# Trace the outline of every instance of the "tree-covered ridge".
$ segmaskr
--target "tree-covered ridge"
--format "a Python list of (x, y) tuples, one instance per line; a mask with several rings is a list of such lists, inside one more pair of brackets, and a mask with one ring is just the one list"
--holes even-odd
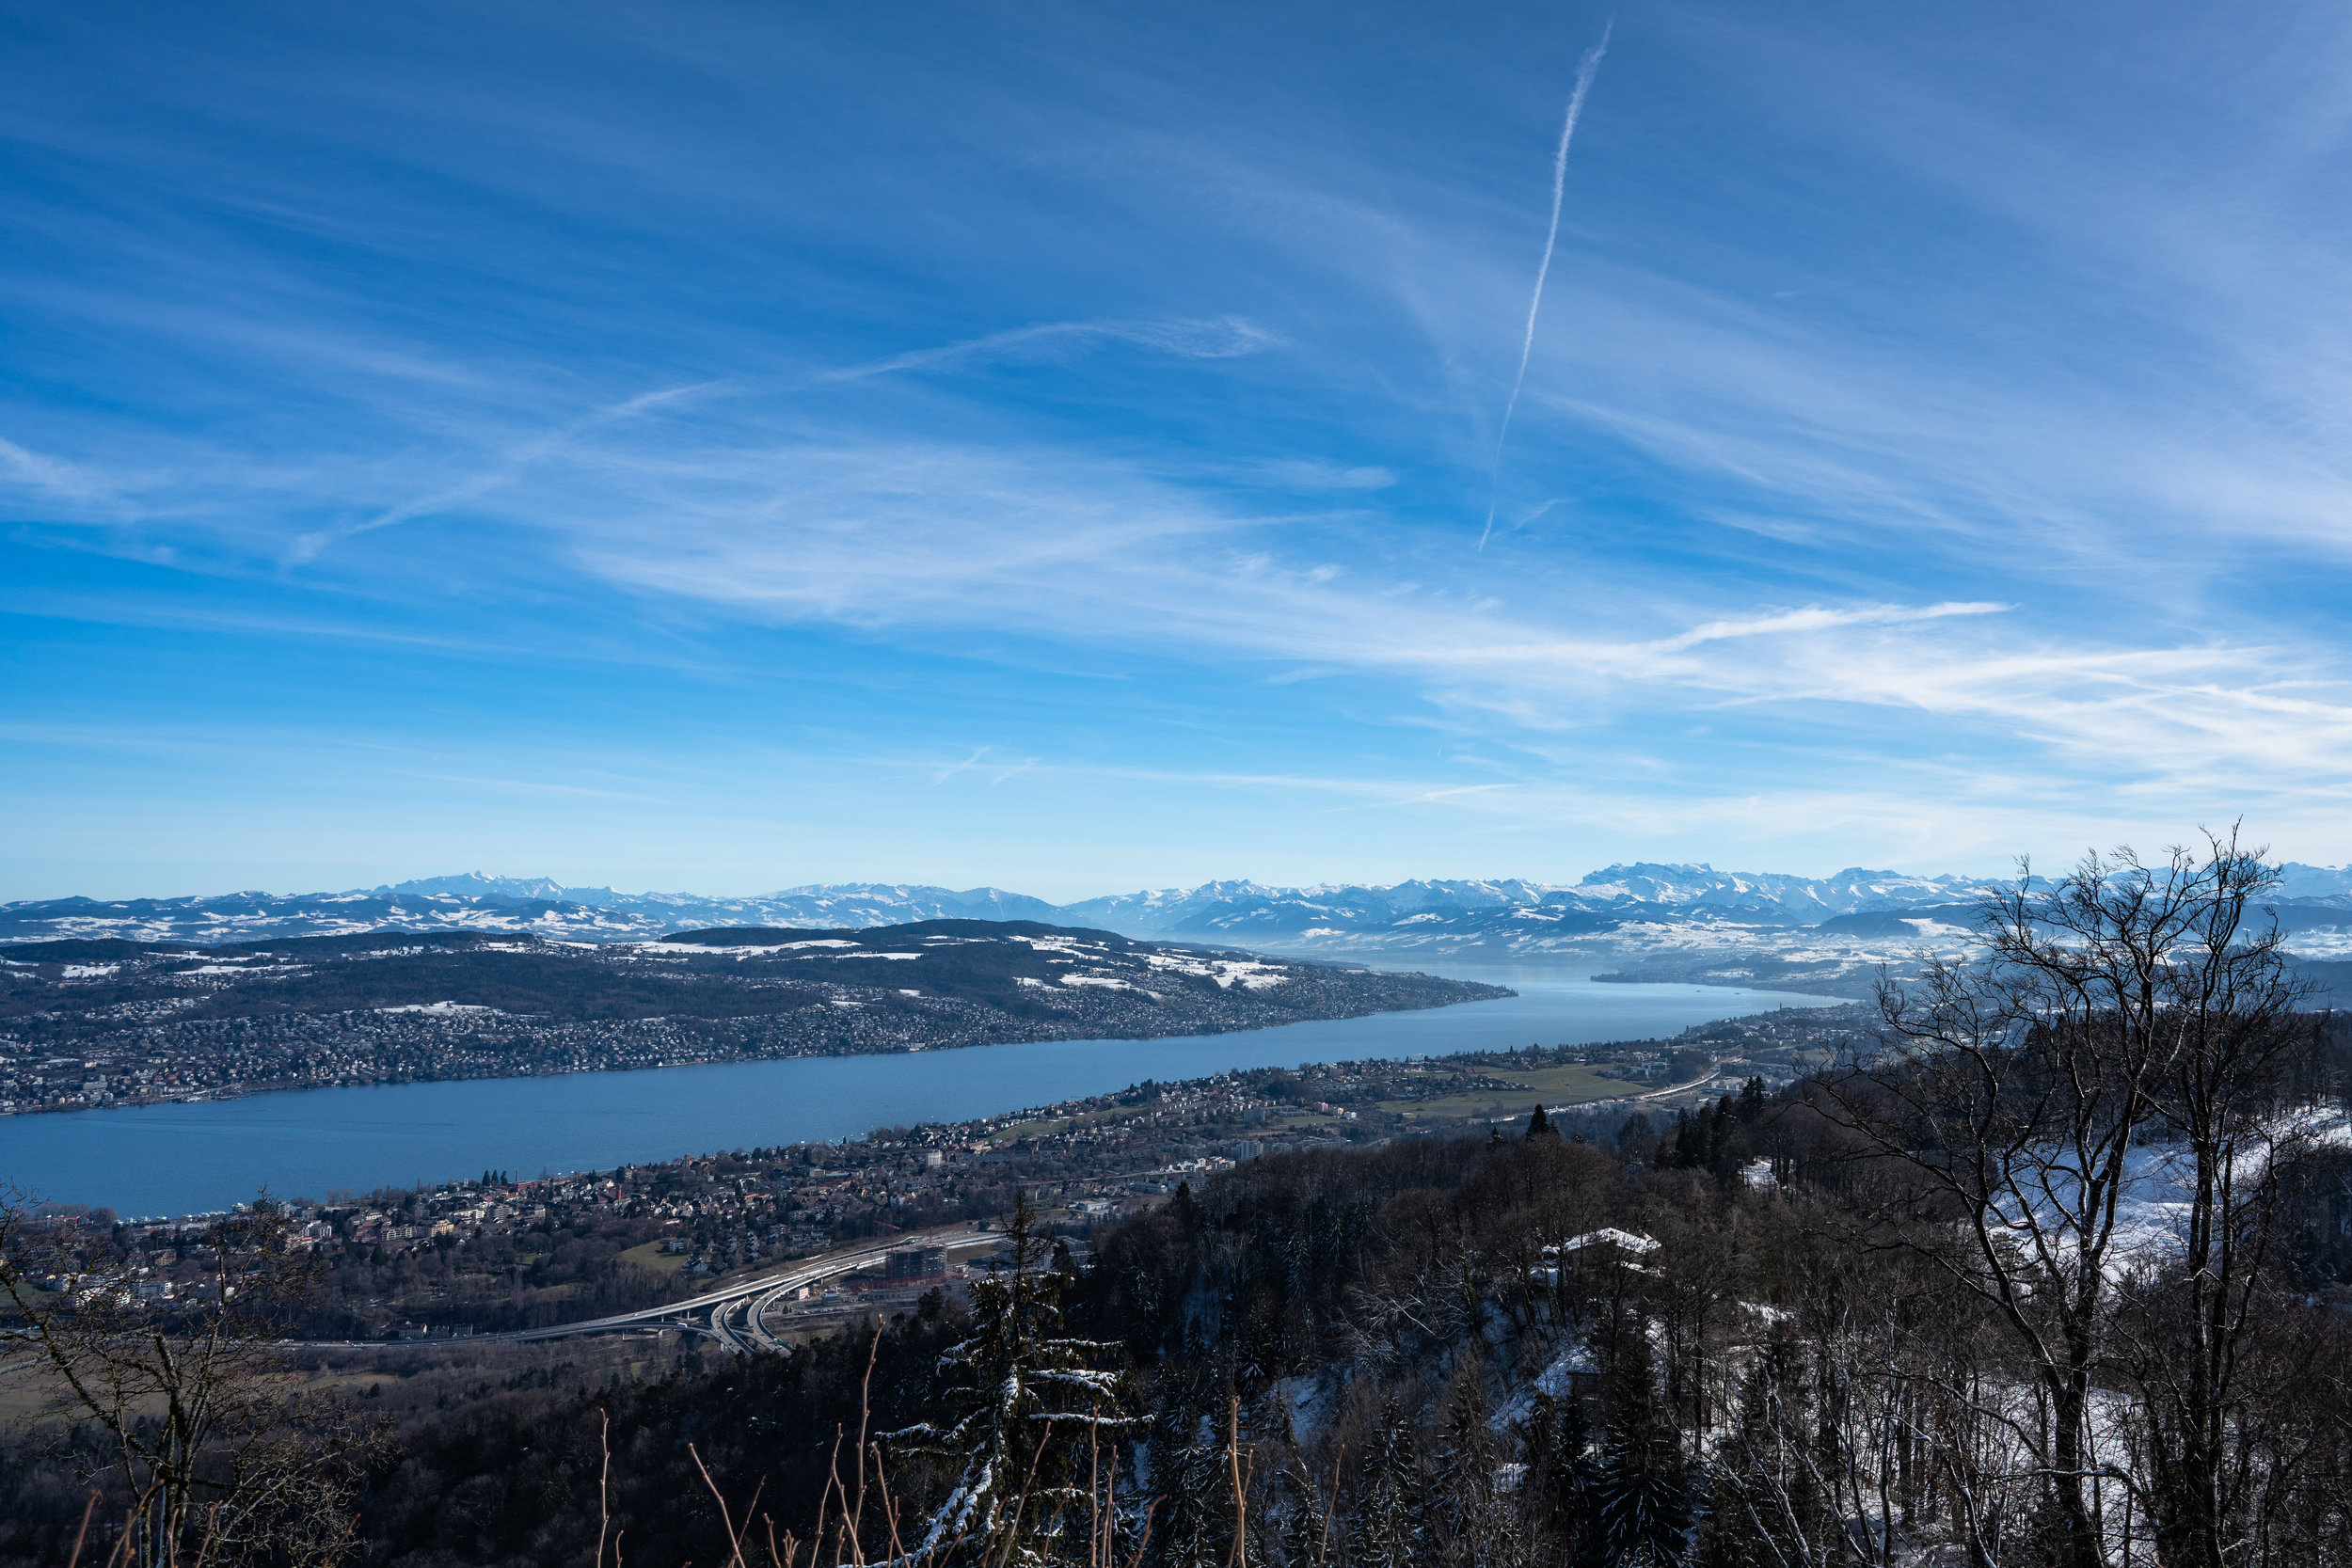
[(1073, 1002), (1072, 976), (1096, 986), (1117, 981), (1153, 1000), (1259, 999), (1273, 1010), (1311, 1006), (1338, 977), (1392, 989), (1380, 994), (1496, 995), (1495, 988), (1370, 974), (1359, 968), (1263, 958), (1240, 951), (1130, 941), (1116, 934), (1017, 922), (943, 920), (858, 930), (739, 927), (684, 932), (652, 942), (589, 947), (511, 934), (375, 933), (210, 946), (85, 941), (22, 944), (0, 951), (0, 1019), (29, 1017), (68, 1002), (89, 1013), (168, 998), (186, 1018), (210, 1019), (446, 1004), (556, 1020), (624, 1020), (655, 1016), (740, 1017), (787, 1012), (855, 992), (967, 1000), (1023, 1015), (1049, 1013)]
[(1027, 922), (942, 920), (867, 929), (721, 928), (641, 943), (579, 944), (501, 933), (370, 933), (205, 947), (82, 940), (0, 948), (0, 1109), (60, 1109), (279, 1086), (484, 1076), (682, 1062), (936, 1048), (1051, 1038), (1142, 1037), (1213, 1032), (1452, 1004), (1509, 993), (1473, 983), (1124, 938)]

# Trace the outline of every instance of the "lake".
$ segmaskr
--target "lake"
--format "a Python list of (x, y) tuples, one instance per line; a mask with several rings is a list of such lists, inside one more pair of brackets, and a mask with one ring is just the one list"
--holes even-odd
[(857, 1137), (878, 1127), (992, 1116), (1123, 1087), (1145, 1079), (1177, 1081), (1238, 1069), (1670, 1036), (1696, 1023), (1788, 1006), (1835, 1006), (1836, 999), (1766, 990), (1603, 983), (1548, 970), (1459, 966), (1450, 975), (1513, 987), (1519, 996), (1441, 1008), (1196, 1037), (1023, 1043), (900, 1054), (789, 1059), (632, 1071), (287, 1091), (229, 1101), (0, 1117), (0, 1179), (47, 1199), (108, 1205), (126, 1214), (174, 1214), (222, 1209), (264, 1188), (283, 1197), (446, 1180), (498, 1168), (522, 1174), (602, 1168), (722, 1149)]

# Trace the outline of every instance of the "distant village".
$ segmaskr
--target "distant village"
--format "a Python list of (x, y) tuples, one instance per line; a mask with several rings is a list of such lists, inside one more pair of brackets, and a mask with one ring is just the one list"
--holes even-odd
[(593, 947), (464, 934), (290, 940), (273, 949), (192, 948), (112, 941), (0, 944), (0, 1116), (221, 1098), (275, 1090), (656, 1068), (714, 1062), (947, 1049), (1023, 1040), (1178, 1036), (1448, 1005), (1507, 993), (1477, 983), (1127, 941), (1111, 935), (947, 921), (812, 938), (791, 931), (686, 933), (665, 942)]
[[(1243, 1160), (1303, 1148), (1350, 1147), (1521, 1123), (1538, 1102), (1569, 1136), (1613, 1137), (1636, 1116), (1669, 1136), (1677, 1116), (1721, 1097), (1777, 1088), (1862, 1027), (1858, 1008), (1788, 1010), (1699, 1026), (1668, 1039), (1241, 1071), (1184, 1083), (1154, 1084), (971, 1122), (878, 1129), (863, 1139), (731, 1150), (606, 1171), (532, 1175), (495, 1170), (430, 1187), (292, 1196), (294, 1244), (316, 1257), (324, 1277), (303, 1337), (373, 1340), (528, 1330), (685, 1298), (739, 1275), (855, 1243), (992, 1223), (1025, 1191), (1073, 1248), (1093, 1229)], [(203, 1237), (225, 1216), (130, 1217), (67, 1204), (44, 1212), (49, 1224), (112, 1228), (134, 1256), (135, 1290), (159, 1299), (202, 1289), (210, 1271)], [(819, 1294), (803, 1308), (812, 1321), (883, 1304), (874, 1297)], [(929, 1283), (950, 1283), (989, 1259), (965, 1252), (953, 1266), (915, 1270)], [(887, 1266), (846, 1291), (890, 1287)]]
[[(800, 1040), (790, 1020), (549, 1020), (491, 1015), (488, 1008), (436, 1003), (405, 1008), (211, 1020), (127, 1017), (60, 1053), (18, 1033), (0, 1031), (0, 1114), (221, 1098), (283, 1089), (668, 1067), (777, 1055), (842, 1054), (903, 1047), (888, 1022), (830, 1016)], [(962, 1030), (943, 1030), (928, 1049), (991, 1043), (999, 1036), (983, 1018)]]

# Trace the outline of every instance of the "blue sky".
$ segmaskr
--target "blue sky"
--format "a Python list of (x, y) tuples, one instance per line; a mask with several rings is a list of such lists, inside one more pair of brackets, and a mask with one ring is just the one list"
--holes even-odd
[[(1614, 859), (1984, 871), (2124, 839), (2151, 847), (2231, 817), (2299, 860), (2352, 856), (2347, 392), (2352, 392), (2352, 14), (2336, 6), (272, 6), (8, 8), (0, 265), (0, 897), (334, 887), (463, 869), (720, 893), (860, 879), (997, 884), (1060, 897), (1232, 876), (1295, 881), (1499, 874), (1564, 880)], [(1568, 93), (1609, 28), (1568, 156), (1542, 305), (1526, 338)]]

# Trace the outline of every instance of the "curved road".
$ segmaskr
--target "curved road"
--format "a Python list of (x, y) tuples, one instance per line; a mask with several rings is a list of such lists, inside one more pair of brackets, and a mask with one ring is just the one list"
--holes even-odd
[[(955, 1249), (999, 1243), (999, 1232), (974, 1232), (961, 1226), (924, 1233), (910, 1233), (850, 1250), (799, 1260), (783, 1271), (734, 1283), (689, 1299), (632, 1312), (536, 1329), (478, 1335), (465, 1338), (394, 1341), (390, 1344), (435, 1347), (545, 1340), (669, 1325), (708, 1335), (732, 1354), (756, 1350), (782, 1351), (786, 1344), (764, 1324), (767, 1311), (796, 1290), (882, 1262), (889, 1252), (916, 1243)], [(379, 1341), (296, 1341), (302, 1345), (385, 1349), (389, 1342)]]
[[(1547, 1115), (1590, 1111), (1599, 1106), (1619, 1103), (1641, 1104), (1665, 1100), (1703, 1085), (1713, 1078), (1723, 1062), (1719, 1059), (1710, 1063), (1707, 1070), (1696, 1078), (1637, 1094), (1613, 1096), (1597, 1101), (1572, 1101), (1557, 1106), (1546, 1106)], [(1490, 1118), (1497, 1122), (1517, 1121), (1525, 1114)]]

